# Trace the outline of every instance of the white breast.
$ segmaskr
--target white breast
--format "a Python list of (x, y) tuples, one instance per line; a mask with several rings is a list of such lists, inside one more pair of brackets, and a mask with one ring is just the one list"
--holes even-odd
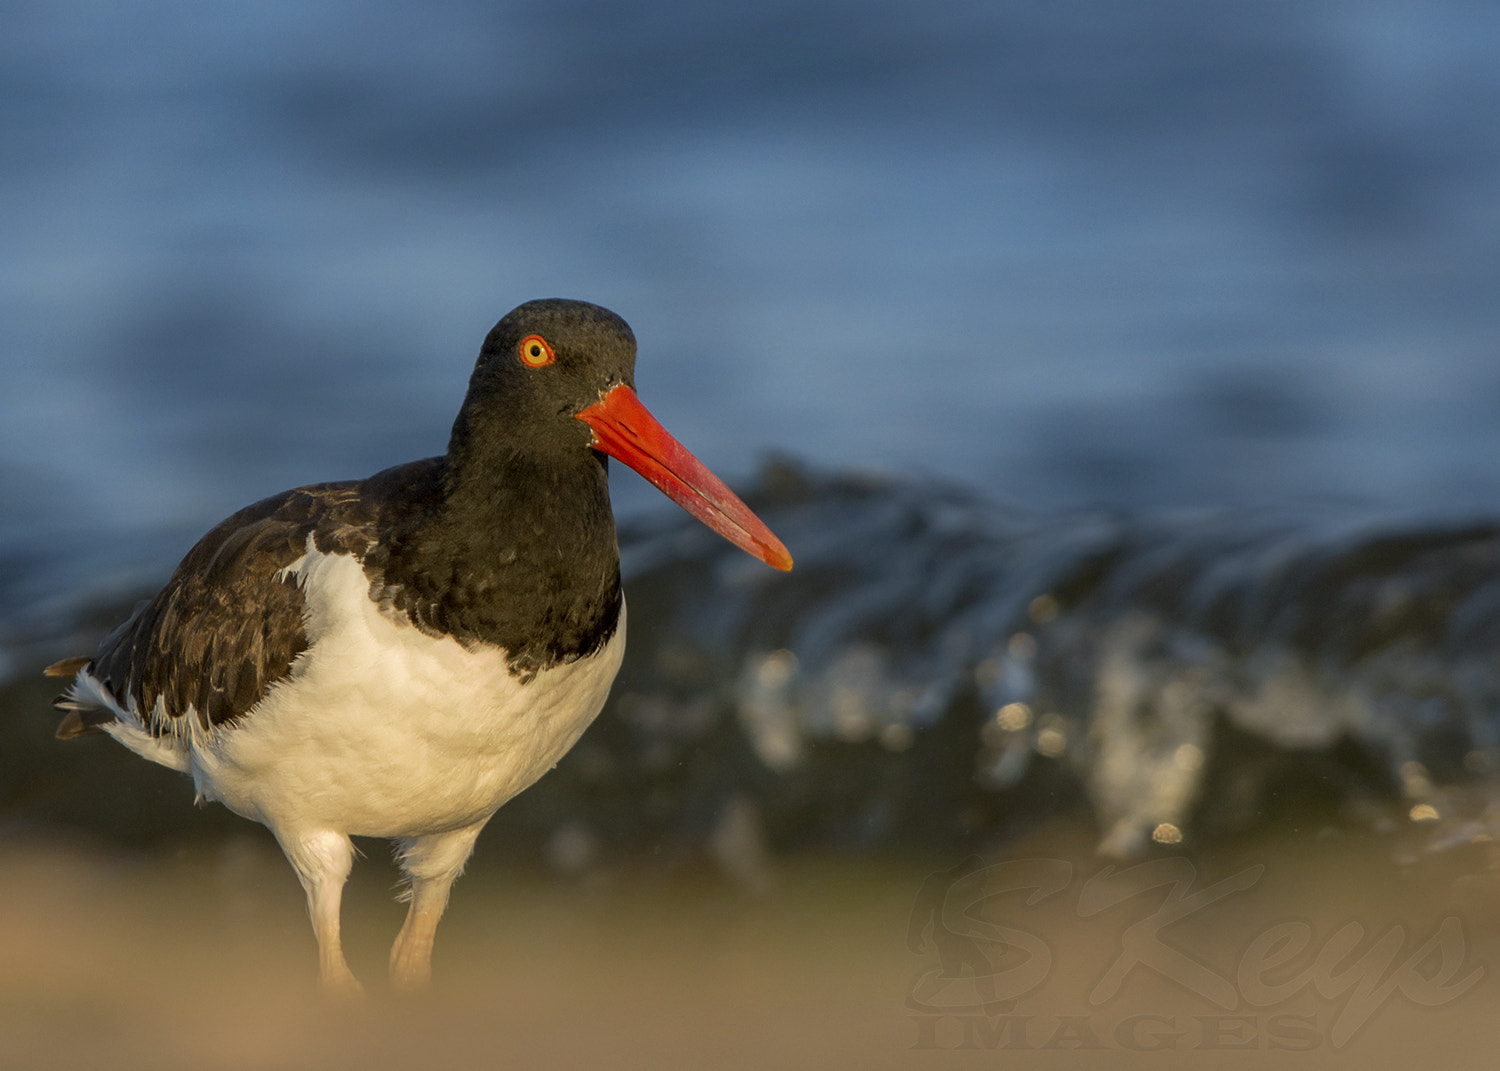
[(189, 766), (200, 794), (283, 832), (314, 827), (377, 837), (414, 836), (467, 826), (485, 817), (552, 768), (600, 711), (624, 654), (624, 606), (615, 635), (595, 655), (543, 671), (525, 685), (507, 669), (504, 651), (494, 648), (468, 649), (453, 639), (429, 637), (402, 619), (382, 614), (368, 596), (368, 579), (352, 556), (309, 552), (286, 570), (302, 585), (307, 599), (306, 628), (313, 645), (295, 661), (292, 671), (237, 723), (192, 739)]

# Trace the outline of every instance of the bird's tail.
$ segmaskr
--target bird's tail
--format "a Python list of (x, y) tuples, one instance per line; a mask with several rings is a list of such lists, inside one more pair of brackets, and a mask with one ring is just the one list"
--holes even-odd
[[(115, 720), (114, 712), (81, 696), (76, 684), (53, 700), (53, 707), (65, 713), (54, 734), (60, 739), (71, 739), (99, 731), (102, 725)], [(58, 661), (46, 667), (44, 671), (45, 676), (75, 678), (92, 663), (86, 655)]]

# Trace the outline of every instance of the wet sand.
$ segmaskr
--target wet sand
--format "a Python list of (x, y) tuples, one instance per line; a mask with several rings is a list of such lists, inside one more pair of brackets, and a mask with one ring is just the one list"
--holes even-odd
[[(1057, 822), (986, 860), (987, 892), (1045, 871), (1062, 882), (1030, 906), (1025, 890), (966, 900), (947, 885), (949, 904), (974, 919), (959, 948), (980, 949), (990, 969), (977, 979), (972, 962), (944, 974), (926, 915), (921, 951), (908, 947), (908, 930), (925, 880), (962, 859), (782, 859), (768, 888), (752, 895), (711, 873), (620, 872), (577, 880), (506, 871), (502, 860), (481, 860), (459, 884), (438, 942), (435, 991), (419, 1000), (397, 999), (383, 985), (384, 957), (404, 909), (389, 898), (396, 875), (378, 843), (368, 842), (347, 894), (345, 924), (350, 962), (371, 991), (360, 1007), (327, 1007), (314, 992), (314, 950), (297, 885), (269, 839), (252, 830), (151, 855), (30, 836), (0, 841), (0, 1067), (353, 1068), (474, 1066), (656, 1068), (1287, 1067), (1490, 1067), (1500, 1042), (1496, 971), (1500, 971), (1500, 855), (1488, 844), (1396, 864), (1391, 838), (1288, 832), (1194, 855), (1152, 855), (1132, 887), (1106, 882), (1088, 829)], [(1181, 881), (1181, 917), (1163, 922), (1173, 881)]]

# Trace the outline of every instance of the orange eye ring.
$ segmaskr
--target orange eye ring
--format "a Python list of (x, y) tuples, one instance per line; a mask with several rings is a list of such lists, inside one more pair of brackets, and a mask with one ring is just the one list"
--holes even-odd
[(521, 340), (518, 346), (518, 352), (523, 363), (530, 367), (537, 368), (552, 364), (555, 360), (555, 354), (549, 343), (541, 335), (533, 334), (527, 336)]

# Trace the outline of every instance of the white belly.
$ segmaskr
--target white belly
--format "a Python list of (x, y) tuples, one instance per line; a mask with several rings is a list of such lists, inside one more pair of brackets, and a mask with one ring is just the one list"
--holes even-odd
[(543, 671), (524, 686), (507, 670), (504, 652), (490, 647), (471, 652), (452, 638), (434, 638), (380, 613), (368, 596), (368, 582), (360, 565), (348, 556), (310, 553), (289, 570), (301, 579), (308, 596), (307, 631), (316, 641), (294, 664), (292, 676), (277, 685), (240, 721), (192, 742), (189, 765), (200, 794), (277, 830), (329, 829), (355, 835), (407, 837), (460, 828), (482, 820), (545, 773), (567, 752), (600, 711), (620, 664), (625, 644), (624, 608), (615, 635), (593, 656)]

